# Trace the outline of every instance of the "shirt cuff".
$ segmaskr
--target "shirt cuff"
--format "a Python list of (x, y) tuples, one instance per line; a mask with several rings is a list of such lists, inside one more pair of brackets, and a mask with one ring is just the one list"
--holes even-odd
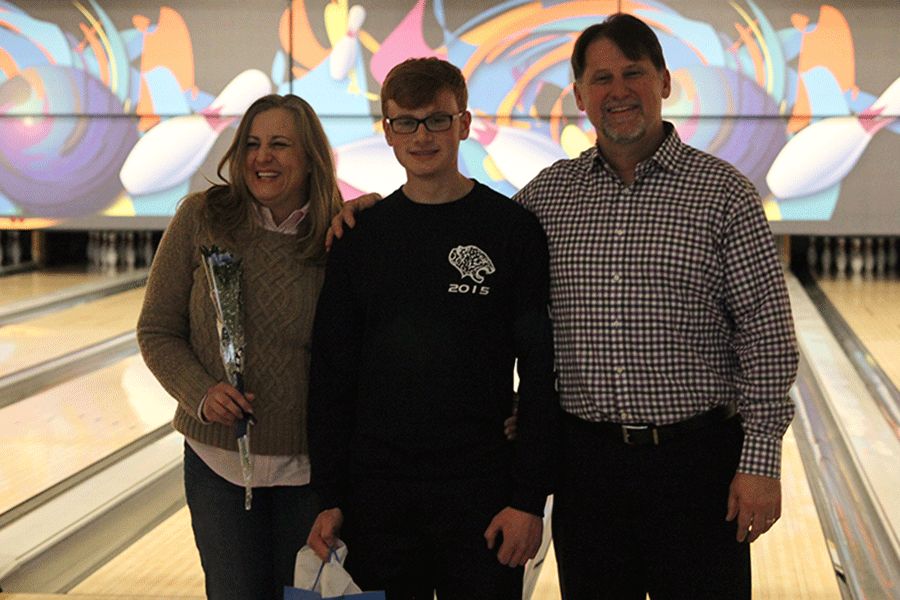
[(197, 412), (197, 416), (201, 423), (206, 424), (210, 424), (213, 422), (206, 419), (203, 414), (203, 410), (208, 394), (203, 397), (198, 406)]
[(749, 432), (745, 432), (742, 453), (738, 468), (738, 472), (775, 478), (780, 478), (782, 450), (782, 438), (762, 435)]

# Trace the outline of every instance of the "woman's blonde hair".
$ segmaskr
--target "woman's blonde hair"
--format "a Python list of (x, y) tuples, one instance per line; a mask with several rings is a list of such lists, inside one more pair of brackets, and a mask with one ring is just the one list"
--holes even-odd
[[(247, 184), (245, 171), (248, 138), (253, 120), (259, 113), (278, 108), (287, 110), (293, 117), (299, 136), (301, 149), (305, 154), (310, 171), (307, 189), (308, 199), (301, 199), (300, 206), (309, 201), (309, 211), (298, 227), (297, 235), (301, 259), (314, 260), (325, 258), (325, 236), (332, 218), (341, 210), (342, 198), (338, 187), (332, 150), (320, 121), (311, 106), (298, 96), (291, 94), (283, 96), (272, 94), (257, 99), (247, 110), (241, 120), (233, 141), (218, 165), (217, 175), (225, 184), (215, 184), (202, 194), (205, 200), (205, 225), (210, 233), (233, 243), (237, 241), (240, 232), (246, 224), (251, 234), (258, 226), (252, 212), (253, 197)], [(223, 173), (223, 168), (228, 165), (228, 178)]]

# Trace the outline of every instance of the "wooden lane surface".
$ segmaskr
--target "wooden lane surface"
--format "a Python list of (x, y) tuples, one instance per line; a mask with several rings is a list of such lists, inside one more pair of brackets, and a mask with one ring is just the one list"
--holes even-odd
[(0, 306), (58, 292), (65, 288), (110, 278), (108, 275), (97, 273), (87, 273), (83, 271), (55, 271), (41, 270), (14, 274), (0, 277)]
[(145, 290), (141, 287), (112, 295), (23, 322), (0, 327), (0, 375), (9, 374), (47, 360), (85, 347), (135, 329), (142, 304)]
[[(825, 541), (818, 520), (792, 430), (785, 437), (782, 481), (784, 505), (782, 518), (769, 533), (752, 545), (754, 599), (759, 600), (841, 600)], [(171, 598), (203, 598), (203, 577), (191, 531), (188, 509), (184, 508), (73, 589), (67, 597), (88, 600)], [(532, 596), (532, 600), (560, 600), (555, 559), (551, 547)], [(27, 598), (9, 595), (17, 600), (45, 600), (41, 598)]]
[(824, 279), (817, 282), (819, 286), (878, 363), (881, 368), (896, 387), (900, 387), (900, 281), (888, 279), (849, 278), (851, 279)]
[[(0, 593), (0, 600), (166, 600), (167, 596), (145, 596), (123, 595), (106, 595), (102, 596), (90, 595), (80, 595), (70, 594), (66, 595), (52, 594), (16, 593)], [(205, 596), (195, 596), (191, 600), (205, 600)]]
[(134, 356), (86, 376), (67, 382), (19, 402), (0, 409), (0, 421), (3, 425), (3, 435), (0, 439), (0, 514), (107, 456), (124, 446), (170, 421), (175, 409), (175, 401), (160, 387), (139, 356)]
[[(128, 379), (126, 396), (136, 388), (153, 387), (153, 379), (136, 357), (104, 370), (105, 385), (87, 381), (72, 385), (69, 403), (49, 393), (39, 395), (41, 404), (19, 403), (30, 408), (16, 418), (13, 405), (0, 411), (3, 422), (13, 424), (11, 437), (0, 442), (4, 458), (0, 466), (0, 498), (6, 499), (16, 488), (44, 488), (82, 465), (103, 456), (171, 417), (173, 405), (156, 397), (142, 401), (108, 403), (104, 400), (123, 395), (121, 381)], [(781, 598), (797, 600), (840, 600), (840, 596), (793, 436), (790, 430), (785, 438), (783, 475), (784, 513), (781, 521), (752, 547), (754, 566), (754, 598)], [(86, 600), (120, 598), (134, 600), (160, 597), (203, 598), (202, 572), (193, 542), (187, 510), (183, 509), (73, 590), (68, 596)], [(555, 600), (559, 598), (555, 561), (551, 549), (533, 595), (534, 600)], [(0, 598), (35, 600), (54, 597), (0, 594)], [(156, 413), (144, 419), (140, 414)]]
[(194, 543), (187, 506), (177, 512), (69, 592), (66, 597), (102, 598), (129, 593), (135, 598), (181, 598), (200, 599), (205, 598), (204, 580), (198, 552)]
[(752, 544), (751, 551), (753, 587), (753, 598), (757, 600), (842, 600), (827, 545), (811, 494), (793, 430), (789, 428), (783, 442), (782, 478), (782, 517), (769, 532)]

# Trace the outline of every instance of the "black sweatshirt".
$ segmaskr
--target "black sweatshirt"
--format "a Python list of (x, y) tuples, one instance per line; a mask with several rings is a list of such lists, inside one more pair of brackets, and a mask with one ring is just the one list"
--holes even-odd
[[(357, 225), (334, 244), (330, 254), (313, 330), (308, 427), (313, 486), (321, 491), (325, 508), (340, 507), (347, 479), (366, 477), (399, 480), (451, 479), (497, 476), (499, 483), (512, 479), (511, 507), (542, 516), (546, 496), (552, 492), (558, 454), (558, 399), (555, 391), (551, 321), (549, 315), (549, 259), (545, 234), (533, 214), (478, 182), (472, 192), (457, 201), (435, 205), (414, 203), (398, 190), (372, 208), (356, 215)], [(513, 372), (516, 359), (519, 378), (518, 438), (507, 443), (502, 426), (513, 405)]]

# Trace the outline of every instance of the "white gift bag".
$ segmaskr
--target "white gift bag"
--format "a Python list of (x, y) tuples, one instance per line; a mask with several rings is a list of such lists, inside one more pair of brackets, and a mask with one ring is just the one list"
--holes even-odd
[[(328, 562), (323, 562), (307, 544), (297, 554), (295, 565), (294, 588), (316, 592), (323, 598), (330, 598), (362, 593), (361, 589), (354, 583), (348, 572), (344, 569), (343, 564), (347, 554), (347, 546), (342, 542), (338, 541), (338, 545), (332, 551)], [(383, 591), (377, 594), (383, 599)]]

